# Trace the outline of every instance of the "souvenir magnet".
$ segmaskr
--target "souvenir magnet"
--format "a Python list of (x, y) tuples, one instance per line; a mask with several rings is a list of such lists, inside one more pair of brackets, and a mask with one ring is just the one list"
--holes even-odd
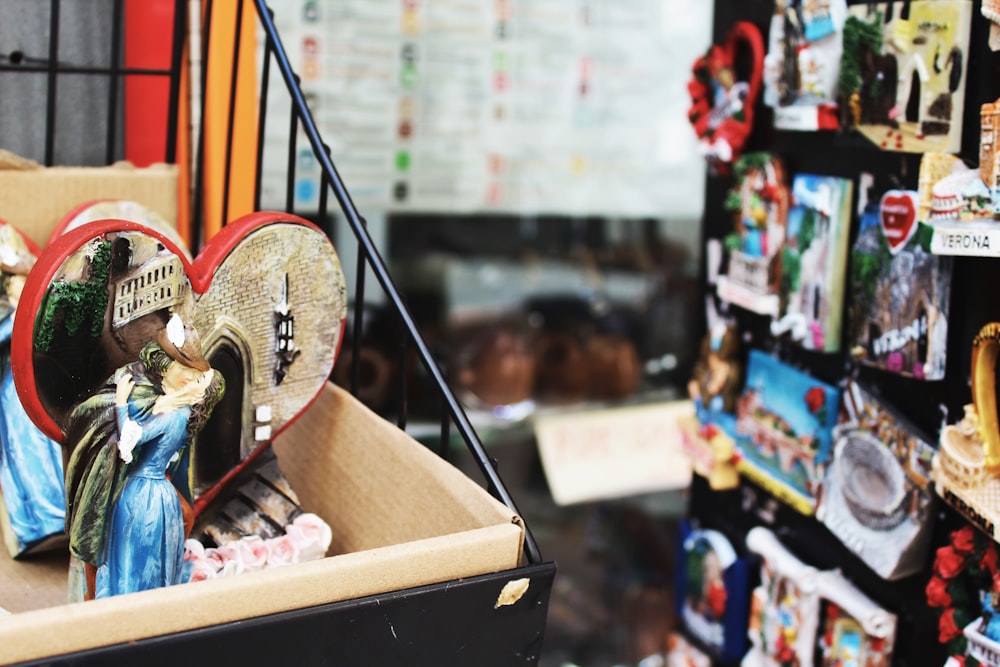
[(735, 488), (738, 483), (738, 474), (735, 465), (735, 443), (734, 438), (736, 401), (742, 388), (743, 378), (738, 329), (719, 321), (702, 341), (699, 357), (688, 385), (688, 393), (694, 405), (695, 414), (678, 417), (682, 446), (691, 459), (693, 470), (708, 480), (710, 487), (717, 490)]
[(870, 201), (863, 206), (858, 234), (851, 251), (849, 290), (852, 296), (849, 304), (847, 334), (852, 357), (859, 363), (917, 379), (942, 380), (945, 371), (952, 259), (932, 254), (930, 247), (933, 229), (918, 220), (919, 194), (913, 191), (891, 190), (884, 193), (879, 201)]
[(757, 526), (748, 532), (746, 540), (747, 548), (761, 557), (760, 584), (752, 592), (748, 636), (752, 645), (741, 663), (742, 667), (787, 667), (812, 664), (819, 617), (818, 579), (820, 574), (816, 569), (802, 562), (784, 547), (770, 530)]
[(723, 661), (728, 662), (739, 659), (745, 651), (747, 636), (749, 580), (747, 558), (740, 556), (726, 537), (720, 531), (695, 529), (686, 521), (681, 526), (678, 554), (678, 562), (684, 564), (677, 570), (677, 611), (686, 630)]
[(938, 642), (944, 646), (950, 657), (947, 665), (969, 665), (977, 663), (994, 667), (1000, 664), (1000, 577), (998, 573), (998, 545), (971, 526), (966, 526), (951, 533), (947, 544), (937, 549), (930, 578), (925, 588), (927, 605), (935, 611), (938, 619)]
[(840, 391), (758, 350), (752, 350), (749, 357), (744, 391), (736, 403), (736, 438), (739, 458), (737, 466), (740, 472), (801, 513), (813, 514), (819, 489), (832, 455), (832, 433), (840, 400)]
[(859, 590), (838, 571), (823, 571), (818, 578), (818, 591), (820, 599), (821, 628), (818, 637), (818, 653), (820, 667), (843, 667), (851, 664), (867, 667), (888, 667), (891, 663), (897, 623), (896, 616), (881, 607)]
[[(728, 173), (732, 163), (739, 158), (752, 129), (755, 107), (761, 88), (764, 53), (763, 40), (757, 27), (751, 23), (740, 20), (731, 29), (724, 44), (711, 46), (706, 53), (695, 61), (692, 68), (693, 77), (687, 85), (691, 101), (688, 117), (699, 140), (699, 145), (710, 166), (721, 173)], [(737, 72), (747, 72), (747, 79), (737, 79)], [(748, 59), (744, 62), (736, 62), (741, 55)]]
[(1000, 427), (998, 423), (995, 379), (997, 358), (1000, 353), (1000, 323), (989, 323), (983, 327), (973, 340), (971, 362), (972, 403), (965, 406), (963, 418), (957, 423), (944, 426), (940, 434), (939, 450), (933, 459), (932, 469), (936, 492), (950, 505), (994, 540), (998, 539), (996, 524), (1000, 521)]
[(774, 124), (776, 128), (788, 130), (836, 130), (839, 126), (836, 91), (842, 48), (841, 29), (847, 15), (846, 0), (818, 0), (806, 3), (796, 0), (782, 0), (777, 2), (770, 23), (764, 78), (764, 102), (775, 110)]
[(725, 204), (727, 209), (734, 212), (734, 230), (723, 241), (725, 253), (725, 269), (717, 278), (717, 293), (720, 299), (758, 313), (776, 317), (779, 312), (779, 294), (782, 262), (791, 197), (784, 165), (780, 159), (768, 153), (757, 152), (744, 155), (735, 166), (736, 185), (729, 193)]
[(792, 190), (793, 205), (788, 214), (785, 243), (782, 249), (779, 316), (772, 324), (772, 334), (779, 335), (786, 332), (803, 348), (823, 352), (837, 352), (840, 347), (840, 342), (849, 236), (852, 181), (836, 177), (799, 174), (793, 177)]
[(930, 487), (931, 463), (934, 451), (930, 444), (897, 419), (876, 399), (863, 390), (857, 383), (849, 382), (844, 392), (840, 423), (836, 426), (833, 460), (827, 471), (816, 517), (870, 568), (883, 578), (896, 579), (923, 570), (931, 533), (936, 499)]
[(905, 19), (901, 2), (878, 2), (852, 6), (843, 30), (844, 44), (839, 81), (839, 98), (842, 126), (854, 128), (875, 145), (885, 150), (916, 153), (931, 152), (955, 153), (960, 149), (961, 131), (972, 8), (972, 2), (967, 0), (911, 0)]

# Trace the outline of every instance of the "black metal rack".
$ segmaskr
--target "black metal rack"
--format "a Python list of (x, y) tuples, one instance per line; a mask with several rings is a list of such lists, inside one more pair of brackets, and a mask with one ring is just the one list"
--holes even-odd
[[(524, 552), (527, 563), (515, 572), (532, 580), (531, 595), (537, 599), (531, 610), (482, 620), (493, 624), (490, 633), (481, 633), (478, 649), (464, 649), (468, 624), (459, 622), (464, 597), (490, 595), (497, 575), (472, 578), (461, 583), (408, 590), (389, 596), (391, 602), (426, 626), (428, 631), (404, 647), (380, 648), (374, 641), (380, 632), (365, 628), (366, 610), (379, 603), (384, 610), (387, 598), (355, 600), (143, 641), (136, 644), (60, 657), (60, 664), (132, 664), (139, 655), (145, 664), (174, 664), (181, 654), (233, 658), (240, 655), (254, 663), (275, 659), (287, 661), (289, 655), (273, 656), (265, 647), (277, 637), (292, 637), (303, 644), (301, 659), (306, 664), (383, 664), (390, 659), (415, 664), (530, 664), (537, 663), (555, 564), (544, 562), (532, 534), (525, 528)], [(237, 56), (243, 12), (255, 11), (265, 45), (257, 76), (259, 95), (255, 205), (260, 208), (269, 89), (275, 74), (287, 91), (290, 112), (284, 210), (312, 219), (332, 238), (334, 214), (348, 225), (357, 241), (357, 268), (350, 321), (355, 335), (345, 342), (353, 346), (351, 392), (357, 394), (360, 370), (358, 348), (364, 323), (367, 271), (373, 274), (400, 326), (399, 352), (405, 357), (414, 353), (424, 368), (441, 406), (441, 442), (448, 443), (453, 433), (463, 440), (482, 474), (487, 491), (517, 514), (517, 508), (498, 471), (425, 342), (342, 179), (316, 125), (265, 0), (236, 0), (236, 19), (224, 182), (228, 183), (233, 161), (235, 94), (238, 67), (247, 65)], [(72, 77), (86, 77), (91, 86), (107, 94), (95, 108), (103, 121), (103, 148), (91, 153), (90, 164), (108, 164), (123, 156), (122, 92), (129, 77), (155, 77), (170, 81), (164, 162), (178, 161), (178, 120), (184, 52), (188, 35), (187, 0), (174, 0), (170, 63), (163, 68), (130, 68), (123, 65), (124, 15), (130, 5), (124, 0), (99, 0), (110, 14), (110, 33), (104, 57), (84, 65), (67, 62), (60, 52), (67, 6), (77, 10), (83, 3), (72, 0), (51, 0), (47, 3), (30, 3), (31, 10), (48, 17), (48, 46), (34, 53), (0, 28), (0, 116), (26, 76), (45, 77), (44, 143), (30, 156), (49, 166), (60, 162), (61, 116), (66, 110), (59, 107), (61, 85)], [(300, 130), (321, 168), (318, 211), (293, 211), (293, 187)], [(192, 84), (204, 92), (211, 44), (218, 20), (215, 0), (204, 0), (199, 44), (188, 45), (201, 53), (201, 78)], [(203, 241), (205, 181), (196, 175), (192, 194), (191, 247), (196, 253)], [(204, 167), (205, 97), (202, 93), (197, 145), (192, 147), (196, 172)], [(407, 426), (407, 375), (400, 374), (395, 420), (400, 428)], [(0, 0), (0, 10), (26, 11), (26, 4)], [(227, 220), (230, 204), (227, 191), (223, 194), (222, 221)], [(329, 198), (331, 191), (340, 210), (331, 210)], [(91, 133), (101, 123), (87, 120)]]

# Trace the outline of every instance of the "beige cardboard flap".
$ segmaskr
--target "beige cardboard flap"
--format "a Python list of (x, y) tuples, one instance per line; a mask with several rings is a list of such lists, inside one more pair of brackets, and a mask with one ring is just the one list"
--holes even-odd
[[(274, 446), (282, 469), (307, 509), (325, 517), (335, 517), (333, 552), (359, 551), (397, 543), (449, 534), (468, 528), (518, 521), (511, 510), (488, 494), (464, 474), (415, 441), (407, 434), (372, 412), (343, 389), (328, 383), (314, 405), (278, 438)], [(357, 475), (359, 467), (371, 474)]]
[(145, 205), (160, 215), (172, 225), (176, 226), (178, 210), (178, 171), (175, 165), (160, 164), (140, 169), (125, 162), (107, 167), (52, 167), (41, 169), (0, 169), (0, 219), (13, 225), (43, 248), (59, 222), (78, 205), (101, 199), (126, 199)]

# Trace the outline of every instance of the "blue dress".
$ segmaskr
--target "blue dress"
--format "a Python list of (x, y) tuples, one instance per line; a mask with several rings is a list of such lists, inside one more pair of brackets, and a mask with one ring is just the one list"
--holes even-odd
[(139, 411), (130, 400), (128, 407), (116, 407), (120, 430), (127, 416), (141, 425), (142, 433), (133, 451), (133, 460), (128, 464), (118, 497), (114, 501), (107, 529), (105, 559), (98, 569), (95, 598), (162, 587), (180, 583), (183, 562), (184, 524), (178, 491), (165, 473), (175, 455), (179, 455), (186, 442), (186, 429), (191, 411), (190, 405), (157, 414), (150, 411), (139, 417)]
[(65, 492), (61, 447), (42, 433), (28, 417), (17, 395), (12, 375), (9, 346), (14, 318), (12, 309), (0, 323), (0, 346), (4, 347), (0, 355), (0, 398), (0, 486), (11, 527), (18, 543), (18, 554), (28, 547), (50, 536), (62, 533), (65, 527)]

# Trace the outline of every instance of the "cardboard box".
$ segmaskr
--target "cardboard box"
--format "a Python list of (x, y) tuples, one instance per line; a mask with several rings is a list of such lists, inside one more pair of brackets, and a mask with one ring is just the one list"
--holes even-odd
[(41, 247), (45, 247), (51, 234), (63, 217), (81, 204), (101, 199), (126, 199), (145, 205), (176, 227), (178, 212), (178, 170), (176, 165), (159, 164), (144, 168), (138, 168), (124, 162), (105, 167), (57, 167), (41, 168), (36, 163), (18, 158), (5, 151), (0, 153), (0, 218), (20, 230)]
[(61, 604), (66, 594), (66, 557), (35, 562), (16, 562), (0, 555), (0, 605), (15, 613), (0, 619), (0, 661), (5, 664), (41, 658), (327, 603), (514, 568), (521, 564), (524, 527), (520, 519), (465, 475), (388, 422), (375, 415), (345, 391), (329, 383), (309, 410), (280, 436), (274, 445), (282, 468), (307, 509), (322, 516), (333, 528), (332, 557), (291, 566), (77, 604)]

